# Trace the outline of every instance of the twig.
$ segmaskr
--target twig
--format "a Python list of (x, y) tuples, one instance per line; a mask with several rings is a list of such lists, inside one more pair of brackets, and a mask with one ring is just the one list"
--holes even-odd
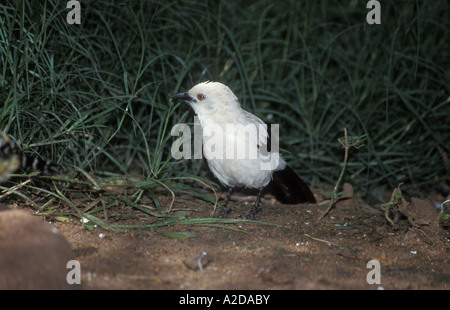
[(318, 238), (311, 236), (310, 235), (305, 233), (304, 236), (305, 236), (314, 240), (326, 243), (329, 245), (339, 246), (341, 246), (337, 244), (323, 239)]
[(333, 190), (331, 200), (329, 206), (326, 211), (321, 214), (317, 221), (320, 221), (330, 211), (337, 201), (339, 197), (342, 193), (337, 192), (341, 182), (343, 178), (344, 173), (346, 169), (348, 158), (348, 152), (351, 147), (354, 147), (358, 149), (363, 146), (357, 146), (362, 140), (365, 135), (358, 137), (348, 137), (346, 128), (344, 128), (344, 138), (345, 142), (342, 142), (342, 139), (338, 139), (339, 143), (343, 146), (345, 151), (344, 156), (343, 166), (339, 177)]

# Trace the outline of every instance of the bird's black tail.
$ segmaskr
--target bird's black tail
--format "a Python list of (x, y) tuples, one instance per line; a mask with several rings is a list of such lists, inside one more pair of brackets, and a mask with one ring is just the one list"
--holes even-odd
[(288, 166), (286, 166), (285, 169), (273, 172), (272, 181), (270, 185), (273, 193), (279, 201), (286, 204), (309, 203), (316, 203), (316, 200), (312, 192), (307, 184)]

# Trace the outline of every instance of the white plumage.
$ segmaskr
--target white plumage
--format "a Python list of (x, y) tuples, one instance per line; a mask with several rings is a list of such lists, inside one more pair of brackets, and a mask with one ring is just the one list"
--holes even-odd
[[(204, 82), (193, 87), (188, 93), (193, 99), (190, 104), (199, 118), (203, 131), (204, 154), (207, 159), (210, 169), (223, 185), (230, 187), (243, 187), (259, 189), (266, 186), (270, 181), (273, 170), (279, 170), (285, 168), (285, 163), (278, 152), (262, 154), (261, 149), (265, 149), (267, 145), (268, 135), (264, 122), (254, 115), (242, 109), (236, 96), (226, 85), (216, 82)], [(272, 169), (264, 169), (270, 162), (274, 162)], [(244, 156), (238, 157), (239, 152), (245, 152)], [(214, 155), (210, 152), (214, 147)], [(215, 155), (220, 158), (211, 158)], [(198, 96), (203, 96), (201, 101)], [(254, 133), (253, 135), (244, 133)], [(229, 154), (233, 150), (233, 154)]]
[(254, 115), (242, 109), (237, 98), (228, 86), (218, 82), (204, 82), (194, 86), (187, 92), (170, 95), (171, 98), (182, 99), (188, 102), (197, 114), (203, 130), (203, 153), (213, 174), (218, 178), (220, 182), (230, 190), (219, 217), (226, 217), (227, 213), (225, 207), (231, 195), (231, 190), (236, 187), (257, 188), (259, 192), (255, 205), (248, 217), (252, 219), (257, 212), (259, 199), (262, 189), (268, 185), (274, 172), (286, 169), (286, 163), (278, 151), (278, 135), (271, 134), (271, 151), (267, 153), (268, 135), (267, 128), (263, 121)]

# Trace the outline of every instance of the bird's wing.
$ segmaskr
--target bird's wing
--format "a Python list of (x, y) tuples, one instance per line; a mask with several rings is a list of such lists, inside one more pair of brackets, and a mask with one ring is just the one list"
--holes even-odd
[[(259, 118), (253, 114), (244, 110), (245, 123), (249, 122), (256, 125), (258, 126), (258, 141), (257, 142), (258, 147), (260, 147), (263, 145), (267, 145), (268, 143), (268, 138), (270, 138), (268, 134), (267, 127), (267, 125)], [(265, 125), (263, 126), (259, 126), (257, 125)]]
[(257, 145), (260, 149), (263, 145), (265, 150), (272, 151), (272, 145), (278, 147), (279, 150), (279, 140), (278, 131), (277, 129), (276, 134), (272, 133), (271, 130), (270, 126), (268, 127), (261, 119), (254, 115), (244, 110), (246, 119), (251, 122), (257, 125), (261, 124), (265, 126), (258, 126), (258, 135), (259, 133)]
[(256, 125), (265, 125), (263, 126), (258, 126), (258, 136), (256, 144), (260, 154), (265, 160), (269, 160), (269, 166), (265, 167), (269, 170), (282, 170), (287, 166), (285, 161), (279, 152), (279, 128), (277, 127), (272, 128), (272, 126), (268, 127), (263, 121), (254, 115), (244, 110), (246, 120)]

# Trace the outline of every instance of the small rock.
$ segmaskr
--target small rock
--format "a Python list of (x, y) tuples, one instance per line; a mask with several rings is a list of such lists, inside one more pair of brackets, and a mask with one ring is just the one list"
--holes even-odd
[(76, 289), (78, 285), (68, 285), (66, 277), (69, 270), (66, 266), (69, 261), (74, 259), (74, 255), (69, 244), (53, 225), (47, 223), (40, 218), (31, 215), (23, 211), (16, 210), (0, 211), (0, 289)]
[(184, 263), (189, 269), (194, 270), (198, 270), (202, 271), (211, 261), (209, 254), (205, 251), (202, 251), (200, 255), (195, 257), (191, 258), (185, 260)]

